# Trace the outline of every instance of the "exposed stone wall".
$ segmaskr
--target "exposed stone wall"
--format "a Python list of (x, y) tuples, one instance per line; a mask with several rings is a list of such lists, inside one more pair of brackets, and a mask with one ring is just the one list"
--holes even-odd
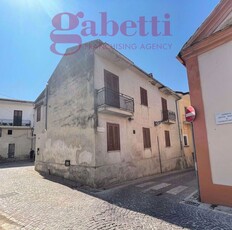
[[(117, 57), (115, 62), (101, 57), (95, 53), (93, 49), (82, 47), (83, 48), (73, 55), (63, 57), (48, 83), (47, 90), (44, 100), (44, 112), (47, 105), (47, 130), (46, 127), (46, 111), (43, 123), (46, 129), (35, 127), (36, 133), (36, 148), (40, 150), (36, 157), (36, 170), (44, 172), (54, 174), (80, 182), (91, 186), (98, 187), (133, 179), (158, 173), (161, 171), (160, 167), (159, 152), (161, 156), (162, 166), (162, 172), (181, 168), (183, 167), (179, 136), (178, 123), (168, 125), (162, 124), (158, 127), (154, 127), (154, 121), (158, 121), (162, 119), (161, 97), (167, 98), (168, 104), (168, 109), (176, 112), (175, 97), (166, 95), (153, 85), (149, 81), (141, 72), (134, 70), (126, 63), (119, 63)], [(119, 83), (120, 92), (134, 98), (135, 102), (135, 112), (132, 122), (128, 118), (110, 114), (97, 112), (96, 102), (95, 98), (97, 90), (104, 87), (104, 68), (119, 76)], [(108, 122), (120, 124), (120, 134), (121, 150), (117, 151), (107, 152), (107, 142), (106, 123)], [(144, 150), (142, 129), (143, 127), (150, 128), (152, 147)], [(148, 95), (148, 107), (141, 105), (140, 98), (140, 87), (146, 88)], [(171, 147), (166, 149), (164, 139), (164, 130), (169, 130), (171, 137)], [(67, 167), (65, 165), (65, 160), (70, 160), (71, 165)], [(101, 128), (102, 132), (98, 131), (97, 127)], [(159, 149), (158, 144), (157, 135), (159, 138)]]
[[(92, 168), (95, 166), (95, 121), (94, 98), (94, 62), (93, 49), (89, 49), (82, 47), (79, 51), (72, 55), (64, 56), (57, 67), (48, 83), (47, 128), (43, 133), (39, 134), (40, 140), (37, 140), (37, 148), (41, 148), (36, 160), (36, 169), (39, 171), (44, 171), (63, 176), (67, 178), (74, 179), (89, 185), (93, 185), (94, 172)], [(65, 160), (70, 160), (71, 166), (65, 168)]]

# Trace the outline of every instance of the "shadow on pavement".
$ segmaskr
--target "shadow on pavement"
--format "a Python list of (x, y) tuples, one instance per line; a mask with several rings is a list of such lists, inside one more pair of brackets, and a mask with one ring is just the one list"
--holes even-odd
[(8, 168), (21, 167), (34, 166), (34, 162), (27, 160), (23, 161), (19, 161), (5, 162), (0, 162), (0, 169), (3, 168)]

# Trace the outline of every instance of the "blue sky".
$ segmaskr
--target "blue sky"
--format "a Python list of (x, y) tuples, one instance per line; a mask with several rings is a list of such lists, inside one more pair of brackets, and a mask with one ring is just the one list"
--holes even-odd
[[(115, 46), (122, 46), (122, 44), (136, 44), (137, 49), (121, 48), (118, 50), (148, 73), (152, 73), (155, 78), (174, 90), (183, 91), (188, 91), (188, 84), (185, 68), (177, 61), (176, 56), (183, 45), (201, 24), (219, 2), (219, 0), (210, 0), (206, 1), (198, 0), (146, 0), (128, 1), (115, 0), (111, 1), (107, 0), (21, 0), (2, 0), (0, 9), (1, 47), (0, 55), (1, 71), (1, 78), (0, 97), (28, 100), (35, 100), (45, 86), (48, 80), (62, 56), (56, 55), (50, 51), (51, 42), (50, 34), (53, 29), (52, 22), (53, 17), (58, 14), (64, 12), (69, 12), (76, 15), (80, 11), (84, 13), (84, 18), (79, 21), (91, 20), (95, 22), (98, 29), (100, 25), (100, 12), (106, 12), (109, 20), (113, 20), (120, 24), (127, 20), (138, 21), (139, 17), (144, 16), (149, 21), (152, 16), (157, 16), (160, 21), (164, 20), (164, 16), (166, 13), (170, 14), (171, 30), (172, 36), (165, 37), (148, 35), (143, 37), (138, 34), (130, 37), (121, 35), (120, 33), (114, 36), (82, 36), (82, 41), (85, 42), (98, 38)], [(172, 48), (166, 49), (141, 49), (141, 45), (148, 45), (150, 44), (161, 45), (166, 44), (170, 44)], [(66, 32), (66, 34), (79, 34), (81, 29), (80, 25), (76, 30)], [(148, 23), (146, 30), (150, 30)], [(162, 23), (158, 30), (162, 30)]]

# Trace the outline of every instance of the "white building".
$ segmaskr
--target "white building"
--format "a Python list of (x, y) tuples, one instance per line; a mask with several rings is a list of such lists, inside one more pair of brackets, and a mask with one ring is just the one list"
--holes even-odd
[(33, 128), (32, 130), (33, 125), (34, 103), (30, 101), (25, 101), (5, 99), (0, 99), (0, 161), (5, 160), (9, 158), (20, 159), (28, 158), (30, 151), (33, 147)]
[(180, 134), (177, 120), (176, 101), (180, 99), (178, 95), (138, 67), (131, 61), (107, 44), (97, 40), (83, 45), (81, 49), (73, 55), (64, 56), (49, 80), (46, 88), (35, 102), (36, 111), (35, 115), (36, 153), (36, 170), (57, 175), (84, 183), (93, 186), (100, 186), (181, 168), (185, 165), (184, 155), (181, 149)]

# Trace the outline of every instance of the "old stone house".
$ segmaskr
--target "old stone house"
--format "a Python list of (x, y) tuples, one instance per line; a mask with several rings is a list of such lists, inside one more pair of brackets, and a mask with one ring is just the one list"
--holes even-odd
[[(185, 162), (183, 153), (181, 149), (180, 134), (177, 119), (177, 102), (180, 98), (177, 94), (138, 67), (130, 60), (107, 44), (96, 40), (89, 43), (83, 44), (79, 50), (72, 55), (63, 56), (51, 77), (45, 89), (37, 99), (35, 104), (36, 163), (35, 168), (39, 171), (57, 175), (74, 180), (96, 187), (102, 186), (163, 172), (182, 168)], [(76, 47), (67, 50), (68, 53), (75, 51)]]
[(33, 122), (34, 106), (34, 102), (29, 101), (25, 101), (6, 99), (0, 99), (0, 161), (12, 159), (25, 159), (29, 158), (30, 151), (33, 147)]

